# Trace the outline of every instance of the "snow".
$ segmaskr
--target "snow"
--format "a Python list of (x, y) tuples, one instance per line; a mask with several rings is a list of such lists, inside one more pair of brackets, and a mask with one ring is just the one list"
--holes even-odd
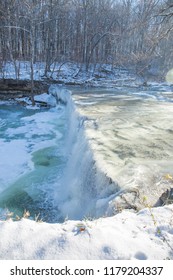
[(55, 98), (51, 95), (46, 94), (48, 93), (42, 93), (44, 94), (36, 95), (34, 98), (34, 99), (37, 103), (37, 101), (42, 102), (44, 102), (51, 106), (56, 106), (56, 102)]
[[(80, 71), (82, 69), (81, 65), (74, 63), (69, 62), (64, 64), (56, 63), (55, 67), (51, 65), (51, 72), (48, 72), (46, 78), (44, 75), (45, 63), (36, 62), (34, 65), (34, 80), (41, 81), (48, 79), (48, 82), (55, 81), (61, 84), (82, 85), (98, 87), (98, 86), (111, 87), (124, 86), (129, 85), (127, 86), (135, 87), (142, 83), (139, 78), (131, 71), (124, 70), (122, 69), (120, 70), (116, 68), (112, 69), (111, 65), (107, 64), (103, 64), (101, 68), (98, 64), (95, 68), (92, 64), (87, 74), (84, 70)], [(20, 69), (20, 74), (18, 78), (21, 80), (30, 80), (30, 63), (27, 61), (15, 61)], [(15, 68), (13, 63), (7, 62), (4, 66), (0, 74), (0, 77), (7, 78), (16, 79)], [(93, 73), (93, 68), (96, 70)]]
[(172, 259), (173, 255), (173, 205), (160, 208), (150, 209), (143, 209), (137, 214), (128, 211), (124, 211), (112, 217), (102, 218), (91, 221), (90, 220), (78, 221), (66, 221), (61, 224), (51, 224), (38, 222), (25, 219), (15, 222), (11, 220), (0, 222), (0, 259), (36, 259), (40, 260), (44, 259), (71, 260), (145, 260), (157, 260)]
[[(36, 62), (34, 65), (34, 81), (46, 81), (49, 83), (56, 83), (60, 85), (79, 86), (99, 88), (123, 88), (137, 88), (141, 87), (146, 88), (150, 88), (157, 91), (157, 90), (162, 88), (163, 91), (172, 91), (172, 84), (168, 82), (163, 82), (147, 81), (147, 86), (143, 85), (144, 81), (142, 77), (140, 77), (135, 73), (134, 69), (126, 69), (113, 67), (109, 64), (103, 64), (101, 67), (99, 64), (95, 66), (91, 64), (91, 65), (87, 73), (83, 69), (82, 65), (77, 63), (69, 62), (61, 64), (62, 63), (57, 63), (51, 66), (51, 71), (47, 73), (47, 76), (44, 76), (45, 62)], [(16, 61), (16, 64), (20, 71), (18, 79), (23, 80), (30, 80), (31, 76), (30, 71), (30, 61)], [(0, 78), (11, 79), (16, 79), (15, 68), (13, 62), (6, 62), (3, 66), (2, 70), (0, 74)]]

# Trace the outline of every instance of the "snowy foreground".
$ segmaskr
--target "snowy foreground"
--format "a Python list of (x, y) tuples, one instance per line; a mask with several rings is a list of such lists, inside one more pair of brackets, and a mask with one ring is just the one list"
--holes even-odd
[(62, 224), (56, 224), (40, 223), (26, 219), (16, 222), (10, 221), (0, 221), (0, 259), (48, 259), (71, 260), (84, 259), (88, 260), (101, 259), (118, 259), (122, 260), (137, 259), (141, 260), (150, 259), (161, 260), (173, 258), (173, 205), (164, 207), (151, 209), (143, 209), (138, 214), (132, 213), (128, 211), (124, 211), (113, 217), (101, 218), (97, 220), (80, 222), (76, 221), (67, 221)]

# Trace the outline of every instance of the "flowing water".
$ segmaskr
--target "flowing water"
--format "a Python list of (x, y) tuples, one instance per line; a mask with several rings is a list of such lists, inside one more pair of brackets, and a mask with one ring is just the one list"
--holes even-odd
[(33, 219), (37, 216), (47, 222), (63, 222), (65, 218), (74, 219), (81, 219), (86, 216), (93, 218), (115, 214), (124, 208), (139, 210), (147, 204), (152, 206), (157, 205), (160, 195), (168, 188), (172, 187), (173, 163), (173, 93), (164, 88), (136, 89), (72, 89), (72, 98), (68, 91), (53, 87), (50, 91), (57, 101), (57, 105), (49, 109), (38, 109), (26, 108), (19, 105), (0, 103), (0, 110), (0, 218), (4, 217), (9, 210), (20, 217), (25, 209), (29, 211)]

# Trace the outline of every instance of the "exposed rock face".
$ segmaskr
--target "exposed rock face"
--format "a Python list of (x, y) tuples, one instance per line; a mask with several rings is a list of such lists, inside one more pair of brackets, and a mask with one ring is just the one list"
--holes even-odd
[[(31, 96), (31, 82), (28, 80), (19, 80), (7, 79), (4, 79), (0, 80), (0, 99), (6, 100), (9, 99), (18, 97), (22, 97)], [(37, 94), (42, 93), (48, 90), (49, 85), (47, 83), (40, 81), (34, 81), (34, 91), (33, 89), (34, 94)]]

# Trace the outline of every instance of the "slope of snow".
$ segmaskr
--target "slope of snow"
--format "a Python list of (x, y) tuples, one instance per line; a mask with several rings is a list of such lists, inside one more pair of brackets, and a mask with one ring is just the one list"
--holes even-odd
[[(98, 86), (110, 87), (121, 86), (135, 86), (141, 84), (141, 79), (134, 74), (133, 71), (129, 71), (125, 69), (118, 69), (116, 68), (112, 69), (112, 66), (108, 64), (104, 64), (101, 66), (97, 65), (94, 72), (93, 69), (94, 65), (91, 66), (88, 72), (82, 70), (81, 65), (74, 63), (63, 63), (65, 64), (56, 63), (56, 65), (51, 67), (51, 72), (48, 72), (46, 78), (44, 75), (45, 64), (43, 61), (42, 63), (36, 62), (34, 65), (34, 80), (43, 80), (45, 79), (49, 81), (55, 81), (61, 84), (78, 85), (85, 85), (97, 87)], [(27, 61), (16, 61), (17, 65), (20, 70), (19, 79), (22, 80), (30, 80), (30, 75), (31, 77), (30, 71), (31, 71), (30, 67), (30, 63)], [(16, 79), (15, 68), (13, 63), (7, 62), (4, 66), (0, 74), (0, 78), (11, 79)]]
[(15, 222), (11, 220), (0, 222), (0, 259), (48, 259), (71, 260), (90, 260), (94, 259), (101, 260), (117, 259), (124, 260), (137, 259), (142, 260), (153, 259), (157, 260), (170, 259), (173, 257), (173, 205), (160, 208), (150, 209), (143, 209), (137, 215), (128, 211), (124, 211), (113, 217), (103, 218), (91, 221), (87, 220), (81, 222), (75, 221), (67, 221), (62, 224), (54, 224), (40, 223), (25, 219)]

